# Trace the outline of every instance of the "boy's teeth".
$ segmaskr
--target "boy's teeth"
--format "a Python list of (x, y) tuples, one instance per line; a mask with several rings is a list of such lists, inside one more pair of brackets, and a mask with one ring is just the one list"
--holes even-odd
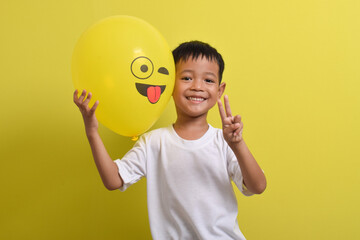
[(205, 99), (203, 98), (189, 97), (188, 98), (189, 100), (196, 101), (202, 101)]

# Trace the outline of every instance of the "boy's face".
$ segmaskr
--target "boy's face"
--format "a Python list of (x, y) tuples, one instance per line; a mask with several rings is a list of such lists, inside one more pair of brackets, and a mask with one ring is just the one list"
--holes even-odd
[(200, 57), (195, 60), (191, 57), (185, 62), (181, 60), (176, 64), (176, 74), (175, 85), (173, 93), (173, 97), (175, 104), (178, 116), (193, 117), (206, 116), (208, 111), (214, 106), (224, 91), (225, 87), (225, 83), (219, 84), (219, 67), (217, 62), (208, 60), (204, 57)]

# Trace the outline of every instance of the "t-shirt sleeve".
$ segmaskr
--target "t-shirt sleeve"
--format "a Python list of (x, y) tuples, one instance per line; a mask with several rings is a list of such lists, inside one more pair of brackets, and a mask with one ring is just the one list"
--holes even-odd
[(130, 186), (138, 181), (143, 177), (146, 176), (146, 153), (145, 138), (142, 136), (135, 144), (132, 149), (128, 151), (122, 159), (118, 159), (114, 161), (117, 164), (119, 173), (123, 181), (123, 186), (118, 190), (124, 191)]
[(227, 146), (227, 155), (228, 171), (231, 178), (235, 184), (242, 193), (242, 194), (246, 196), (250, 196), (254, 194), (248, 190), (244, 184), (243, 179), (242, 173), (240, 168), (239, 164), (235, 155), (229, 146)]

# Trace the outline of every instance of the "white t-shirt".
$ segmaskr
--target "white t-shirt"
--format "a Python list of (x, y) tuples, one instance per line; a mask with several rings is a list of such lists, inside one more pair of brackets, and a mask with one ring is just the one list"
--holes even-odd
[(243, 194), (247, 196), (252, 195), (243, 186), (243, 179), (239, 165), (234, 154), (224, 139), (221, 129), (216, 129), (209, 125), (209, 130), (198, 140), (185, 140), (179, 137), (172, 126), (165, 128), (157, 129), (142, 135), (131, 150), (120, 160), (115, 161), (125, 185), (119, 190), (123, 191), (143, 177), (147, 177), (147, 198), (150, 227), (153, 238), (157, 240), (167, 239), (245, 239), (239, 228), (237, 221), (237, 203), (231, 182), (231, 178)]

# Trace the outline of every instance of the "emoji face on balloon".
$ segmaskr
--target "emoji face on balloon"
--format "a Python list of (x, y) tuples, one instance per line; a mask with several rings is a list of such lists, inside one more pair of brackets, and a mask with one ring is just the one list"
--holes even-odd
[[(152, 61), (148, 58), (144, 56), (141, 56), (134, 59), (134, 60), (131, 64), (131, 71), (134, 76), (140, 80), (144, 80), (149, 78), (153, 75), (154, 71), (154, 65)], [(136, 82), (135, 84), (138, 92), (143, 96), (147, 97), (148, 101), (152, 104), (154, 104), (158, 102), (160, 98), (166, 87), (166, 85), (152, 85), (140, 82)], [(156, 73), (165, 75), (169, 75), (169, 72), (166, 67), (159, 67), (156, 72)]]
[(93, 94), (90, 106), (98, 99), (99, 103), (95, 114), (100, 123), (117, 133), (126, 136), (138, 136), (149, 129), (161, 115), (171, 97), (175, 81), (175, 65), (171, 51), (166, 41), (156, 29), (144, 21), (134, 17), (124, 16), (115, 16), (103, 20), (90, 27), (80, 38), (75, 47), (72, 60), (72, 75), (75, 88), (80, 90), (85, 89)]

